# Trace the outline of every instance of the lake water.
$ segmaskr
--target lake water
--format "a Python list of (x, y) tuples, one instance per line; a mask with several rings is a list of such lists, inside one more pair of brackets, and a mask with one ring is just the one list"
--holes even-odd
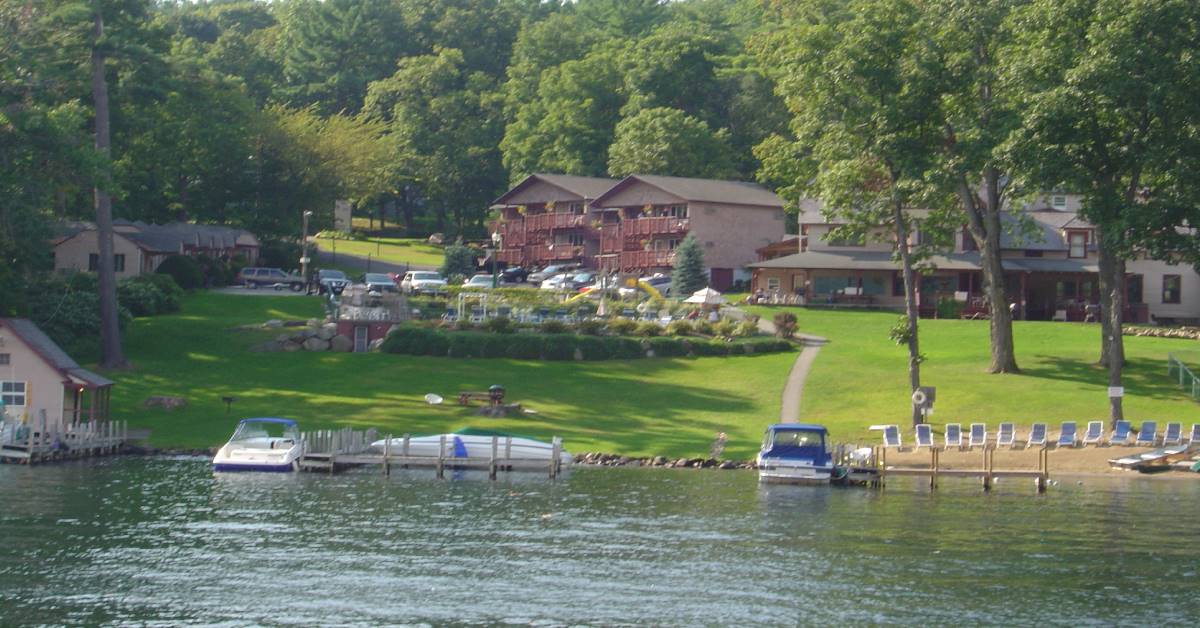
[(1038, 497), (1029, 480), (1013, 481), (983, 495), (975, 482), (945, 480), (936, 494), (906, 480), (881, 491), (853, 488), (759, 486), (753, 473), (654, 469), (575, 468), (555, 482), (534, 474), (513, 474), (491, 483), (481, 474), (436, 481), (431, 471), (400, 471), (387, 478), (365, 470), (336, 475), (212, 474), (205, 459), (123, 458), (36, 467), (0, 466), (0, 624), (315, 624), (476, 623), (713, 625), (893, 623), (908, 624), (1192, 624), (1200, 579), (1200, 482), (1132, 477), (1064, 479)]

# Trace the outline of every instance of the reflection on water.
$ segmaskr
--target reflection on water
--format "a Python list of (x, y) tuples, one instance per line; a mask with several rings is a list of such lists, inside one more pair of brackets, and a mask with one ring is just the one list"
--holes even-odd
[(878, 491), (824, 487), (759, 486), (752, 473), (675, 470), (577, 468), (555, 482), (536, 474), (505, 474), (495, 483), (472, 471), (441, 482), (429, 471), (398, 471), (387, 477), (365, 471), (335, 475), (213, 474), (203, 459), (106, 459), (38, 468), (0, 467), (0, 623), (180, 623), (348, 624), (478, 622), (717, 624), (870, 622), (875, 623), (1188, 623), (1200, 562), (1196, 546), (1200, 483), (1127, 477), (1066, 480), (1041, 497), (1022, 481), (982, 495), (974, 482), (946, 482), (933, 494), (915, 482)]

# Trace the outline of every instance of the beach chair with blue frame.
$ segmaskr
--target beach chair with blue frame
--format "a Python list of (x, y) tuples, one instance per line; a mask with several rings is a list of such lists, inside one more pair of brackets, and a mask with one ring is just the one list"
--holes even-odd
[(987, 440), (987, 435), (986, 424), (982, 423), (972, 423), (970, 426), (968, 441), (968, 448), (982, 447), (986, 446)]
[(1082, 440), (1082, 444), (1085, 446), (1089, 444), (1099, 445), (1103, 434), (1103, 421), (1090, 421), (1084, 434)]
[(1037, 446), (1045, 446), (1047, 441), (1047, 425), (1044, 423), (1033, 423), (1031, 427), (1030, 435), (1026, 443), (1026, 448)]
[(919, 449), (923, 447), (932, 448), (933, 444), (931, 428), (929, 424), (923, 423), (917, 425), (915, 428), (915, 437), (916, 443), (915, 447)]
[(1077, 427), (1075, 421), (1064, 421), (1061, 425), (1059, 435), (1055, 445), (1058, 447), (1076, 447)]
[(957, 423), (945, 424), (944, 439), (945, 448), (962, 448), (962, 440), (961, 425)]
[(1130, 443), (1132, 434), (1130, 421), (1126, 420), (1118, 420), (1115, 425), (1112, 433), (1109, 438), (1109, 445), (1129, 445)]
[(1188, 440), (1189, 445), (1200, 445), (1200, 423), (1192, 424), (1192, 428)]
[(1136, 437), (1135, 444), (1138, 445), (1154, 446), (1157, 441), (1157, 425), (1155, 421), (1143, 421)]
[(1177, 445), (1181, 443), (1182, 439), (1181, 431), (1182, 431), (1181, 423), (1177, 422), (1168, 422), (1165, 429), (1164, 435), (1162, 439), (1162, 444), (1164, 447), (1168, 445)]
[(883, 432), (884, 448), (894, 448), (899, 449), (901, 446), (901, 439), (898, 426), (893, 424), (885, 426)]
[(997, 447), (1007, 447), (1012, 448), (1015, 441), (1015, 427), (1013, 423), (1009, 422), (1003, 422), (999, 424), (997, 435)]

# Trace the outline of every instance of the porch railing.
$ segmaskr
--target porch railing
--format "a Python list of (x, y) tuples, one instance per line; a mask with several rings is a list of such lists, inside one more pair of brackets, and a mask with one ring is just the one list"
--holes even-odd
[(1200, 398), (1200, 379), (1185, 365), (1172, 354), (1168, 353), (1168, 376), (1173, 376), (1177, 377), (1179, 385), (1187, 391), (1194, 400)]

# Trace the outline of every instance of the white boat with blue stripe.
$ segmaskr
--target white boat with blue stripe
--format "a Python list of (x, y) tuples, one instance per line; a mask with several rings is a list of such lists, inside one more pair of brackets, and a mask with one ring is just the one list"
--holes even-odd
[(803, 484), (829, 484), (834, 468), (831, 455), (827, 446), (827, 431), (825, 427), (817, 424), (788, 423), (770, 425), (765, 432), (761, 449), (757, 457), (760, 482)]
[(232, 437), (217, 453), (213, 461), (214, 471), (247, 471), (288, 472), (299, 469), (299, 461), (303, 454), (304, 444), (296, 422), (290, 419), (278, 418), (248, 418), (240, 421)]

